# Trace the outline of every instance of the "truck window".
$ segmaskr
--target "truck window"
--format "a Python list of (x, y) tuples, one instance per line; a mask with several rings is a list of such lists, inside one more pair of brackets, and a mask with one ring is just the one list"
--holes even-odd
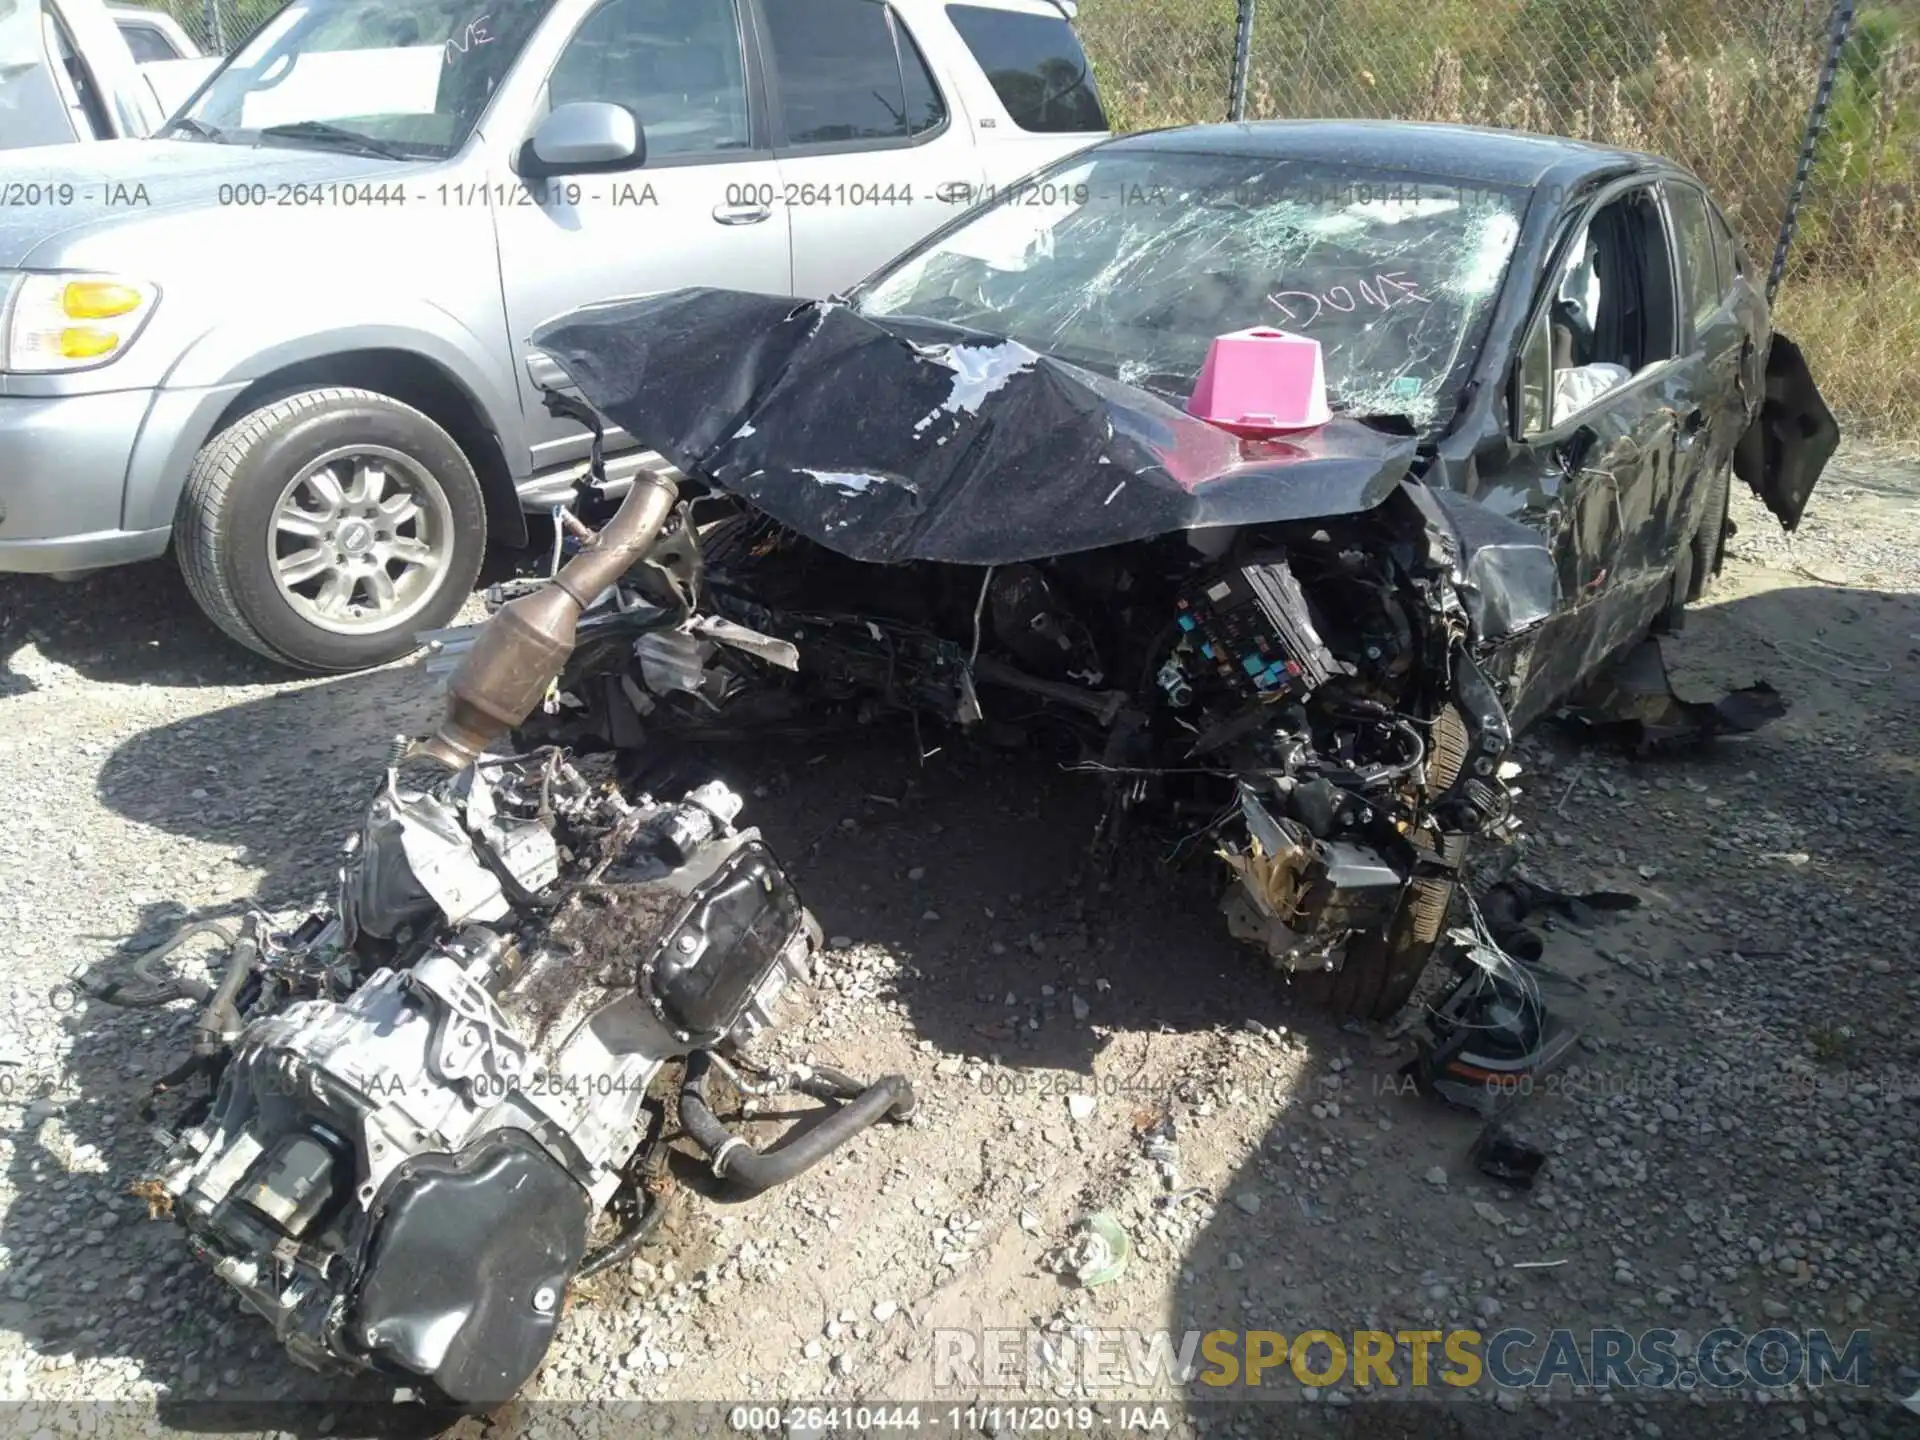
[(747, 150), (751, 146), (745, 69), (740, 23), (733, 0), (611, 0), (589, 16), (567, 46), (548, 81), (551, 105), (594, 100), (625, 105), (643, 125), (648, 158)]
[(1075, 133), (1104, 131), (1109, 127), (1094, 86), (1090, 64), (1072, 28), (1064, 18), (1025, 14), (971, 5), (949, 5), (948, 16), (984, 72), (1016, 125), (1028, 132)]
[(788, 147), (910, 141), (943, 126), (948, 112), (923, 57), (905, 27), (881, 0), (777, 0), (766, 8)]
[(317, 148), (339, 143), (311, 126), (379, 143), (419, 158), (445, 158), (461, 148), (552, 5), (552, 0), (292, 0), (248, 38), (184, 116), (204, 127), (255, 134), (274, 145)]
[(168, 61), (182, 58), (170, 41), (157, 26), (121, 20), (118, 27), (136, 62), (141, 64)]

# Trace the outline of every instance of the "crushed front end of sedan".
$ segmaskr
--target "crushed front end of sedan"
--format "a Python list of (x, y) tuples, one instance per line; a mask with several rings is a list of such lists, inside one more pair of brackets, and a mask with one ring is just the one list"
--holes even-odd
[[(1413, 479), (1414, 437), (1340, 416), (1294, 438), (1249, 439), (1190, 416), (1161, 397), (1003, 340), (926, 322), (876, 319), (845, 305), (695, 290), (578, 314), (538, 337), (601, 417), (660, 445), (684, 480), (648, 478), (644, 505), (672, 487), (674, 514), (661, 541), (584, 620), (557, 682), (504, 687), (487, 631), (452, 680), (455, 714), (511, 714), (525, 741), (634, 752), (654, 763), (718, 740), (775, 730), (829, 732), (891, 710), (970, 728), (1006, 723), (1051, 737), (1108, 792), (1101, 844), (1171, 814), (1199, 815), (1229, 871), (1226, 922), (1346, 1011), (1383, 1016), (1403, 1004), (1442, 930), (1472, 837), (1512, 834), (1512, 725), (1475, 642), (1476, 617), (1545, 614), (1554, 576), (1532, 534), (1484, 513), (1470, 545), (1435, 496)], [(454, 725), (451, 758), (474, 753)]]

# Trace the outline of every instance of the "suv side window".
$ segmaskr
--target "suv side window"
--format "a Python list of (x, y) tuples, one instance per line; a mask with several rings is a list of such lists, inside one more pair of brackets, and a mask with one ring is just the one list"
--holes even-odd
[(948, 113), (934, 79), (910, 34), (883, 0), (772, 0), (765, 9), (787, 148), (855, 144), (909, 143), (944, 126)]
[(1685, 300), (1696, 332), (1706, 324), (1720, 307), (1725, 291), (1715, 253), (1704, 197), (1700, 191), (1689, 185), (1671, 182), (1666, 188), (1684, 286)]
[(647, 159), (745, 151), (751, 148), (746, 73), (740, 22), (734, 0), (609, 0), (585, 20), (558, 61), (547, 82), (551, 106), (587, 101), (619, 103), (634, 112), (644, 129)]
[(966, 4), (948, 5), (948, 15), (1014, 121), (1024, 131), (1046, 133), (1078, 133), (1104, 131), (1109, 126), (1093, 83), (1090, 62), (1066, 18), (1032, 15)]

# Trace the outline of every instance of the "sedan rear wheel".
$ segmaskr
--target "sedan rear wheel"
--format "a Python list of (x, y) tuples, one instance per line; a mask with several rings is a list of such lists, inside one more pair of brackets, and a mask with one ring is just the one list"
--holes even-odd
[(1707, 501), (1701, 522), (1691, 542), (1693, 563), (1686, 601), (1690, 602), (1701, 598), (1711, 580), (1719, 571), (1723, 563), (1727, 524), (1729, 516), (1732, 466), (1730, 460), (1717, 468), (1708, 481)]

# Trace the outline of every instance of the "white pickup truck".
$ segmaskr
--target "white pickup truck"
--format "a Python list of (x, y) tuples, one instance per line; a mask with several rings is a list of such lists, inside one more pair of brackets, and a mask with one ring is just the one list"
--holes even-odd
[[(525, 540), (526, 515), (568, 495), (592, 443), (583, 425), (548, 413), (543, 386), (559, 373), (526, 339), (542, 322), (592, 302), (701, 284), (815, 298), (846, 289), (989, 194), (1105, 136), (1107, 124), (1066, 0), (384, 0), (292, 0), (239, 47), (152, 138), (8, 151), (0, 207), (0, 571), (77, 572), (174, 553), (203, 609), (234, 638), (286, 664), (346, 671), (406, 654), (416, 634), (446, 624), (469, 592), (489, 540)], [(611, 478), (653, 461), (618, 432), (608, 436)]]

